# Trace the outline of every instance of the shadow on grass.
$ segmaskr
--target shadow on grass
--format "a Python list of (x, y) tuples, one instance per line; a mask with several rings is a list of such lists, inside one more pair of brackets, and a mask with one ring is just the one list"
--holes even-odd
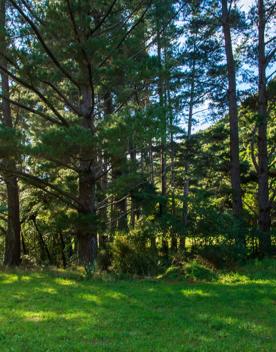
[[(75, 278), (43, 273), (13, 273), (1, 273), (0, 278), (0, 351), (7, 351), (106, 351), (260, 351), (275, 351), (276, 341), (274, 329), (276, 325), (276, 295), (275, 282), (267, 280), (239, 282), (223, 284), (218, 282), (197, 284), (159, 282), (155, 281), (120, 281), (112, 282), (90, 281), (80, 281)], [(8, 341), (15, 349), (9, 349)]]

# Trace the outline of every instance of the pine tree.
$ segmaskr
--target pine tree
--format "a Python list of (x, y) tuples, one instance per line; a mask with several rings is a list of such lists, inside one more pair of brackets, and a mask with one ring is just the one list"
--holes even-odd
[[(8, 222), (5, 243), (5, 249), (4, 264), (9, 266), (20, 265), (20, 223), (19, 200), (19, 191), (16, 173), (16, 161), (12, 155), (2, 159), (2, 164), (4, 168), (3, 176), (6, 184), (7, 192)], [(0, 56), (1, 76), (1, 80), (2, 112), (3, 114), (1, 123), (8, 129), (13, 129), (14, 125), (11, 108), (9, 100), (10, 94), (10, 89), (9, 78), (7, 73), (8, 67), (8, 62), (3, 55)], [(6, 19), (7, 5), (5, 0), (1, 0), (0, 7), (0, 33), (1, 53), (5, 52), (7, 47), (5, 26), (6, 28)]]

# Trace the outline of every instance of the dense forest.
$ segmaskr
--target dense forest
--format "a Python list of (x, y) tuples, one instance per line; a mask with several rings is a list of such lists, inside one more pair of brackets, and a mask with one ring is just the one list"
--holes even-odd
[(0, 0), (0, 107), (0, 260), (5, 266), (30, 265), (53, 265), (64, 268), (75, 265), (140, 275), (151, 275), (174, 262), (200, 256), (220, 267), (237, 263), (253, 257), (262, 258), (276, 254), (276, 137), (275, 18), (276, 4), (270, 0), (257, 0), (248, 5), (245, 1), (221, 0)]

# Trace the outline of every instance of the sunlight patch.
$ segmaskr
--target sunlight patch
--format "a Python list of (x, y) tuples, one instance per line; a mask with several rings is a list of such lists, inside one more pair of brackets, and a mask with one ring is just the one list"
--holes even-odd
[(83, 294), (79, 295), (80, 298), (81, 299), (91, 302), (99, 303), (101, 302), (100, 298), (96, 295), (90, 294)]
[(55, 282), (56, 283), (63, 286), (73, 286), (77, 283), (74, 280), (61, 278), (57, 278), (54, 280)]
[(57, 290), (51, 287), (47, 287), (49, 288), (43, 288), (39, 289), (39, 293), (40, 292), (51, 294), (56, 294), (58, 293)]
[(184, 289), (180, 291), (182, 292), (181, 293), (186, 296), (195, 296), (210, 297), (214, 295), (200, 289)]
[(224, 274), (221, 276), (219, 281), (222, 283), (246, 283), (250, 282), (250, 278), (249, 280), (248, 276), (237, 273), (226, 273), (228, 274)]
[(30, 312), (26, 311), (28, 312), (23, 312), (20, 314), (24, 319), (25, 321), (32, 322), (39, 322), (48, 320), (56, 317), (56, 313), (50, 312), (46, 312), (42, 311), (38, 312)]
[(14, 283), (18, 281), (18, 276), (16, 275), (7, 274), (3, 274), (1, 278), (1, 283), (3, 284), (7, 284)]
[(39, 322), (44, 320), (41, 316), (37, 315), (35, 315), (25, 318), (26, 321), (35, 322)]

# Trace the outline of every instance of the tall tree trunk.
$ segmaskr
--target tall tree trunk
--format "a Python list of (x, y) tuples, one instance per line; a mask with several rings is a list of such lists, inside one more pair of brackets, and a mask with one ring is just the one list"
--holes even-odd
[[(240, 172), (239, 149), (238, 113), (236, 83), (236, 69), (233, 55), (231, 34), (229, 13), (228, 4), (228, 0), (222, 0), (222, 24), (224, 36), (225, 49), (227, 65), (228, 89), (228, 100), (230, 124), (230, 168), (232, 192), (232, 202), (233, 214), (240, 223), (242, 219), (242, 200), (241, 189)], [(237, 242), (240, 246), (245, 247), (245, 237), (240, 228), (237, 235)]]
[[(79, 200), (81, 204), (79, 208), (79, 220), (77, 232), (78, 248), (78, 258), (80, 264), (87, 264), (95, 261), (97, 253), (97, 239), (96, 216), (95, 204), (96, 198), (96, 185), (94, 171), (95, 173), (96, 160), (95, 149), (91, 154), (90, 160), (88, 160), (87, 153), (80, 148), (79, 182)], [(87, 85), (83, 85), (81, 88), (81, 100), (80, 107), (82, 114), (81, 126), (93, 134), (94, 128), (94, 122), (91, 116), (92, 96), (91, 88)]]
[(22, 253), (23, 255), (27, 255), (28, 253), (24, 237), (22, 231), (21, 233), (21, 237), (22, 249)]
[[(171, 205), (171, 212), (174, 217), (176, 214), (176, 210), (175, 189), (175, 157), (174, 136), (174, 131), (173, 116), (171, 100), (170, 89), (169, 78), (166, 82), (166, 87), (168, 103), (169, 112), (170, 134), (170, 146), (171, 176), (171, 198), (172, 196)], [(173, 226), (172, 225), (171, 232), (171, 251), (176, 253), (177, 249), (177, 245), (178, 247), (176, 232)]]
[[(99, 242), (99, 248), (101, 249), (106, 247), (108, 241), (108, 237), (107, 232), (108, 228), (107, 223), (108, 225), (108, 208), (109, 207), (105, 206), (99, 211), (100, 222), (101, 226), (100, 225)], [(101, 156), (100, 155), (101, 171), (104, 173), (99, 182), (101, 191), (101, 196), (98, 200), (99, 202), (104, 201), (104, 197), (105, 197), (108, 184), (108, 178), (107, 161), (103, 152)]]
[[(164, 84), (162, 68), (162, 48), (160, 34), (159, 35), (160, 28), (158, 18), (157, 19), (157, 49), (159, 72), (158, 87), (159, 103), (161, 119), (161, 144), (160, 148), (161, 170), (161, 188), (162, 200), (160, 203), (160, 214), (161, 218), (166, 212), (167, 206), (166, 195), (167, 197), (167, 181), (166, 158), (166, 127), (167, 129), (164, 97)], [(165, 233), (164, 232), (162, 242), (162, 250), (165, 255), (169, 254), (168, 253), (168, 244), (165, 238)]]
[[(134, 136), (131, 136), (130, 142), (129, 145), (129, 150), (130, 158), (132, 165), (132, 167), (135, 171), (136, 169), (136, 162), (137, 164), (136, 155), (136, 150), (134, 144)], [(131, 196), (131, 216), (130, 223), (131, 221), (131, 226), (133, 229), (135, 225), (136, 215), (136, 206), (135, 197)]]
[[(187, 149), (189, 153), (191, 136), (192, 134), (192, 123), (194, 103), (195, 78), (195, 62), (193, 59), (192, 68), (191, 86), (190, 90), (189, 111), (188, 115), (187, 138)], [(189, 165), (190, 167), (188, 160), (185, 160), (184, 165), (184, 178), (183, 197), (184, 195), (183, 202), (183, 219), (185, 230), (184, 228), (185, 233), (187, 231), (188, 221), (188, 206), (189, 184)], [(185, 251), (185, 245), (186, 235), (182, 234), (180, 241), (180, 247), (181, 251)]]
[(127, 212), (127, 199), (125, 196), (124, 199), (123, 199), (119, 202), (117, 206), (119, 211), (118, 226), (118, 230), (122, 231), (126, 231), (128, 227)]
[[(108, 229), (108, 206), (106, 206), (100, 211), (101, 227), (101, 231), (99, 239), (99, 248), (105, 248), (108, 242), (108, 237), (107, 233)], [(104, 174), (101, 179), (101, 188), (103, 196), (102, 197), (99, 201), (103, 201), (104, 199), (108, 184), (107, 159), (104, 152), (103, 151), (101, 158), (102, 167), (102, 171)], [(112, 98), (112, 97), (111, 93), (112, 92), (108, 91), (104, 94), (103, 101), (104, 117), (106, 120), (113, 111)]]
[[(128, 225), (127, 222), (127, 199), (125, 196), (121, 195), (120, 194), (119, 199), (115, 200), (115, 204), (113, 204), (113, 219), (112, 219), (114, 230), (118, 229), (119, 231), (123, 231), (127, 230)], [(113, 181), (117, 179), (123, 175), (123, 165), (124, 161), (122, 161), (118, 158), (113, 156), (112, 161), (112, 177)]]
[(67, 262), (65, 252), (65, 244), (62, 232), (59, 233), (60, 242), (61, 252), (61, 257), (64, 270), (67, 266)]
[(150, 139), (149, 152), (150, 171), (150, 181), (153, 186), (154, 184), (154, 163), (153, 148), (152, 139)]
[(271, 249), (271, 237), (269, 232), (271, 223), (268, 180), (268, 163), (267, 140), (267, 103), (266, 80), (266, 67), (265, 44), (265, 9), (263, 0), (258, 0), (258, 45), (258, 71), (259, 76), (258, 85), (258, 202), (259, 208), (260, 250), (263, 255), (269, 254)]
[[(7, 192), (8, 214), (8, 226), (5, 241), (5, 245), (4, 264), (9, 266), (20, 265), (20, 228), (21, 230), (20, 221), (19, 194), (18, 182), (16, 177), (13, 173), (16, 169), (16, 164), (14, 159), (6, 159), (4, 162), (5, 166), (9, 171), (4, 174), (4, 179), (6, 184)], [(3, 98), (2, 104), (3, 120), (4, 125), (9, 128), (13, 128), (12, 118), (9, 100), (9, 81), (6, 73), (2, 72), (1, 75), (1, 87)], [(5, 16), (6, 12), (6, 4), (5, 0), (1, 0), (0, 13), (0, 41), (2, 48), (6, 48), (5, 28), (6, 20)], [(7, 69), (7, 60), (2, 56), (0, 56), (1, 66)]]

